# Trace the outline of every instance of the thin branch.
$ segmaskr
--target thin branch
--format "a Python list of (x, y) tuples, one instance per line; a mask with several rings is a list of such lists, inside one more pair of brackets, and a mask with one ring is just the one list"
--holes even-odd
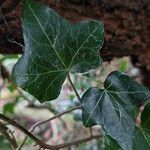
[(18, 42), (14, 40), (8, 39), (9, 42), (15, 44), (16, 44), (22, 48), (24, 52), (24, 45), (23, 44)]
[[(56, 115), (61, 112), (57, 111), (54, 107), (47, 105), (49, 106), (45, 105), (38, 105), (34, 103), (30, 102), (32, 103), (30, 103), (26, 106), (29, 108), (38, 109), (39, 110), (40, 109), (44, 109), (49, 111), (54, 115)], [(61, 118), (59, 118), (60, 122), (61, 122), (64, 129), (67, 129), (66, 122)]]
[(71, 112), (75, 110), (80, 109), (83, 107), (79, 106), (77, 107), (76, 107), (64, 112), (54, 116), (48, 119), (41, 121), (37, 123), (33, 126), (32, 125), (32, 129), (34, 129), (38, 126), (40, 125), (48, 122), (60, 117)]
[[(69, 74), (68, 75), (68, 79), (77, 97), (80, 102), (81, 102), (81, 100), (80, 95), (79, 95), (77, 90), (74, 85)], [(92, 128), (89, 128), (90, 134), (91, 137), (92, 135)]]
[(82, 143), (87, 142), (94, 139), (101, 138), (104, 136), (102, 134), (99, 134), (95, 135), (89, 136), (85, 138), (79, 139), (69, 142), (63, 143), (59, 145), (56, 146), (60, 148), (56, 148), (56, 150), (62, 148), (69, 147), (73, 145), (77, 145)]
[(12, 139), (14, 143), (14, 146), (15, 144), (17, 148), (18, 146), (16, 139), (14, 135), (14, 132), (10, 131), (10, 134)]
[(10, 135), (9, 131), (8, 133), (8, 129), (0, 120), (0, 131), (5, 137), (9, 142), (11, 145), (13, 149), (17, 148), (17, 144), (16, 140), (12, 134)]
[[(0, 113), (0, 119), (7, 122), (8, 123), (14, 126), (30, 137), (30, 138), (36, 142), (36, 145), (37, 143), (40, 147), (41, 148), (53, 150), (58, 150), (62, 148), (68, 147), (73, 145), (80, 144), (84, 142), (86, 142), (96, 138), (101, 138), (102, 136), (102, 134), (93, 135), (86, 138), (76, 140), (69, 142), (64, 143), (56, 145), (49, 145), (45, 143), (35, 136), (30, 132), (19, 124), (12, 119), (11, 119)], [(56, 117), (62, 116), (60, 115)]]
[[(67, 111), (64, 112), (60, 114), (54, 116), (48, 119), (43, 120), (39, 122), (38, 122), (31, 127), (29, 131), (32, 132), (36, 129), (35, 128), (41, 125), (51, 121), (57, 118), (61, 118), (60, 117), (73, 111), (79, 109), (81, 109), (81, 106), (77, 106), (79, 107), (76, 107)], [(25, 143), (28, 137), (28, 135), (26, 135), (23, 141), (20, 145), (17, 150), (21, 150), (21, 149)]]
[(26, 107), (34, 109), (39, 109), (37, 110), (41, 109), (45, 109), (49, 111), (55, 115), (59, 113), (56, 109), (50, 106), (44, 105), (40, 105), (42, 104), (38, 105), (34, 103), (30, 102), (29, 103)]
[[(29, 103), (31, 103), (31, 101), (28, 97), (23, 94), (22, 89), (21, 91), (18, 87), (17, 88), (15, 84), (16, 89), (17, 89), (19, 95), (25, 100)], [(10, 82), (13, 84), (14, 84), (12, 81)]]
[(73, 83), (69, 74), (68, 75), (68, 79), (76, 95), (79, 101), (81, 101), (81, 100), (80, 96), (75, 87)]
[(29, 137), (30, 135), (30, 139), (31, 138), (38, 143), (42, 142), (41, 141), (26, 129), (12, 119), (11, 119), (0, 113), (0, 119), (14, 126), (20, 130), (24, 133), (28, 135)]

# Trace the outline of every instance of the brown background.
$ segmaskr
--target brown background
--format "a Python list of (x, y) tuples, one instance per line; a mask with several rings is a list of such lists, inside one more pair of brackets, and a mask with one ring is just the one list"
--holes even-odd
[[(140, 68), (143, 75), (143, 83), (149, 87), (150, 87), (150, 25), (150, 0), (44, 0), (46, 1), (41, 0), (42, 3), (45, 3), (56, 10), (58, 13), (70, 21), (74, 23), (83, 20), (91, 18), (100, 20), (104, 22), (105, 30), (105, 42), (103, 47), (100, 52), (102, 57), (105, 61), (109, 61), (116, 57), (131, 56), (134, 65)], [(23, 53), (22, 48), (19, 44), (23, 44), (23, 40), (21, 23), (22, 9), (22, 4), (21, 0), (1, 0), (0, 3), (0, 54), (10, 54)]]

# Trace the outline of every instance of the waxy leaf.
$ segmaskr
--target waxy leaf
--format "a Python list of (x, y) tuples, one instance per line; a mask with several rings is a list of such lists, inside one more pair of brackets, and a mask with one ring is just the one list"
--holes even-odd
[(150, 130), (148, 130), (141, 128), (137, 128), (134, 135), (134, 139), (133, 150), (150, 150)]
[(106, 132), (107, 133), (115, 140), (116, 140), (123, 150), (131, 150), (133, 146), (133, 135), (135, 130), (135, 126), (134, 122), (135, 118), (134, 111), (136, 107), (146, 102), (150, 96), (150, 91), (141, 85), (136, 82), (127, 75), (123, 73), (116, 71), (109, 75), (105, 81), (104, 85), (104, 89), (95, 88), (91, 88), (86, 91), (81, 99), (82, 103), (83, 113), (83, 122), (86, 127), (89, 127), (95, 125), (101, 125)]
[(76, 24), (72, 24), (67, 21), (61, 17), (53, 10), (47, 6), (43, 5), (40, 3), (30, 0), (24, 0), (23, 25), (23, 31), (25, 47), (25, 51), (21, 59), (18, 61), (13, 70), (13, 78), (16, 83), (23, 89), (29, 92), (37, 98), (41, 102), (52, 100), (58, 97), (63, 83), (65, 80), (69, 72), (75, 73), (79, 73), (86, 72), (97, 67), (101, 65), (102, 61), (99, 55), (99, 50), (103, 43), (104, 30), (102, 22), (92, 20), (90, 21), (86, 21)]
[(104, 138), (104, 150), (121, 150), (121, 149), (117, 142), (109, 136), (107, 135), (105, 135)]
[(141, 118), (141, 124), (142, 128), (149, 130), (150, 130), (150, 101), (145, 107), (142, 113)]
[(141, 127), (137, 128), (134, 135), (134, 145), (133, 149), (136, 150), (150, 150), (150, 103), (148, 103), (145, 107), (143, 113), (142, 111), (141, 120)]

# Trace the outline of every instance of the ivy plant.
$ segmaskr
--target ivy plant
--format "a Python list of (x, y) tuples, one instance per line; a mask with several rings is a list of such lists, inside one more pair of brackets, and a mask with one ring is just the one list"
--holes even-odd
[(150, 148), (150, 115), (149, 117), (150, 113), (150, 103), (148, 103), (145, 107), (144, 111), (142, 112), (141, 119), (141, 125), (138, 129), (137, 127), (134, 134), (134, 140), (133, 149), (136, 150), (142, 150), (140, 149), (149, 150)]
[(103, 25), (101, 22), (92, 20), (93, 21), (85, 21), (75, 25), (70, 23), (58, 15), (55, 11), (44, 5), (42, 5), (31, 0), (26, 0), (24, 2), (23, 27), (24, 38), (25, 46), (25, 52), (22, 58), (18, 62), (15, 66), (13, 72), (13, 77), (15, 81), (19, 86), (28, 91), (32, 94), (41, 102), (52, 100), (58, 97), (63, 83), (65, 80), (69, 72), (76, 73), (81, 73), (86, 72), (99, 66), (103, 62), (99, 55), (99, 48), (102, 46), (104, 33)]
[[(99, 21), (93, 20), (84, 21), (76, 24), (72, 24), (60, 16), (52, 9), (47, 6), (32, 0), (24, 0), (23, 25), (23, 32), (25, 48), (25, 51), (23, 55), (16, 64), (13, 69), (13, 79), (18, 86), (30, 93), (42, 103), (42, 102), (54, 100), (59, 96), (62, 86), (69, 73), (84, 73), (96, 68), (102, 64), (102, 60), (99, 53), (99, 50), (102, 46), (104, 39), (104, 30), (103, 23)], [(115, 71), (108, 76), (104, 83), (104, 88), (102, 89), (98, 87), (92, 87), (86, 91), (80, 99), (82, 108), (82, 120), (85, 127), (91, 127), (95, 125), (99, 125), (102, 126), (105, 136), (105, 144), (104, 149), (108, 150), (111, 149), (117, 150), (121, 149), (126, 150), (139, 150), (144, 146), (144, 150), (148, 150), (150, 147), (150, 119), (149, 114), (150, 106), (148, 103), (142, 115), (142, 120), (141, 127), (136, 127), (135, 122), (136, 117), (137, 117), (135, 112), (138, 110), (139, 106), (144, 105), (149, 102), (150, 96), (150, 91), (146, 88), (135, 81), (125, 73), (117, 71)], [(72, 82), (71, 83), (71, 84), (76, 92)]]
[(110, 74), (105, 81), (104, 85), (104, 89), (96, 88), (98, 87), (91, 88), (86, 91), (82, 97), (81, 102), (82, 100), (83, 116), (83, 122), (86, 127), (90, 127), (94, 125), (101, 125), (106, 132), (113, 138), (117, 141), (120, 146), (125, 150), (130, 150), (132, 149), (133, 141), (133, 136), (135, 129), (135, 127), (134, 122), (136, 118), (135, 111), (137, 110), (138, 106), (144, 104), (148, 99), (150, 95), (150, 92), (145, 88), (140, 85), (132, 79), (127, 75), (121, 72), (117, 71), (115, 71)]

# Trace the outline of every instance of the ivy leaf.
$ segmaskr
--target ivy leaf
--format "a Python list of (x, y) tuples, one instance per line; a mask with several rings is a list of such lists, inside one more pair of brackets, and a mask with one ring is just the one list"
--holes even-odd
[(142, 111), (141, 120), (141, 127), (136, 129), (134, 136), (134, 145), (133, 149), (136, 150), (141, 150), (141, 149), (145, 150), (149, 150), (150, 148), (150, 103), (148, 103), (145, 107), (143, 113)]
[(105, 135), (104, 140), (104, 150), (121, 150), (121, 149), (117, 142), (108, 135)]
[(83, 122), (86, 127), (90, 127), (94, 125), (101, 125), (106, 132), (107, 133), (115, 140), (116, 140), (123, 150), (131, 150), (133, 145), (133, 136), (135, 129), (134, 121), (135, 119), (134, 111), (136, 107), (146, 102), (150, 96), (150, 94), (149, 90), (144, 87), (136, 82), (127, 75), (123, 73), (116, 71), (110, 74), (105, 81), (104, 85), (104, 89), (95, 88), (91, 88), (86, 91), (81, 99), (82, 103), (83, 113)]
[(149, 103), (145, 106), (144, 110), (141, 115), (141, 124), (142, 128), (144, 128), (150, 130), (150, 103)]
[(148, 130), (141, 128), (137, 128), (134, 135), (134, 139), (133, 150), (150, 150), (150, 130)]
[(25, 52), (21, 59), (18, 61), (13, 70), (13, 78), (16, 83), (23, 89), (27, 91), (33, 95), (41, 102), (52, 100), (58, 97), (63, 83), (65, 80), (69, 72), (75, 73), (79, 73), (86, 72), (99, 66), (103, 62), (99, 55), (99, 50), (103, 43), (104, 31), (102, 22), (92, 20), (90, 21), (85, 21), (74, 25), (70, 23), (61, 17), (53, 10), (47, 6), (37, 2), (30, 0), (24, 0), (23, 26), (23, 31), (25, 47)]

